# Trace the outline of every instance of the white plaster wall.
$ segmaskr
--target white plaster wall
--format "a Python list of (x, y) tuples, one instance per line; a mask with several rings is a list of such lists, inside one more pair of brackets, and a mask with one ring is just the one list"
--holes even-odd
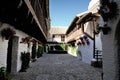
[[(25, 33), (19, 30), (14, 29), (14, 28), (9, 25), (4, 23), (4, 25), (3, 23), (1, 27), (0, 25), (0, 31), (4, 28), (10, 27), (11, 28), (15, 30), (16, 34), (15, 35), (19, 37), (19, 43), (18, 50), (18, 54), (17, 58), (18, 56), (17, 63), (17, 70), (18, 72), (21, 68), (21, 61), (20, 56), (21, 58), (21, 52), (25, 52), (23, 51), (27, 52), (28, 48), (27, 49), (27, 44), (20, 43), (21, 39), (26, 37), (29, 36)], [(9, 40), (2, 40), (1, 34), (0, 36), (0, 66), (5, 66), (6, 68), (7, 55), (8, 41)], [(31, 51), (31, 50), (30, 49), (30, 51)]]
[(101, 0), (91, 0), (89, 4), (88, 9), (89, 9), (95, 4)]
[[(7, 52), (8, 44), (8, 40), (6, 40), (2, 39), (1, 33), (0, 35), (0, 68), (2, 66), (6, 67), (7, 57)], [(2, 29), (8, 27), (8, 25), (7, 24), (3, 24), (1, 23), (3, 25), (0, 25), (0, 33)]]
[(93, 13), (97, 13), (100, 7), (100, 0), (91, 0), (88, 7), (88, 11), (92, 12)]
[(49, 34), (47, 42), (48, 41), (52, 41), (52, 34)]
[(102, 36), (103, 50), (103, 66), (104, 80), (117, 80), (115, 79), (116, 75), (116, 62), (117, 64), (116, 60), (117, 58), (116, 57), (115, 50), (114, 41), (114, 37), (113, 36), (115, 35), (112, 34), (108, 34), (110, 35), (104, 35)]
[(7, 55), (7, 50), (8, 44), (8, 40), (2, 40), (2, 37), (0, 35), (0, 68), (1, 66), (4, 67), (2, 66), (6, 67)]
[[(78, 47), (78, 51), (81, 52), (82, 57), (82, 61), (86, 63), (90, 64), (92, 59), (93, 59), (93, 39), (92, 41), (89, 37), (90, 44), (88, 46), (87, 44), (83, 45), (79, 45)], [(79, 57), (79, 56), (78, 55), (78, 57)]]
[(16, 36), (19, 36), (19, 42), (18, 51), (18, 55), (17, 66), (17, 70), (18, 72), (21, 68), (21, 52), (27, 52), (28, 51), (28, 47), (27, 44), (23, 43), (20, 43), (22, 38), (28, 37), (28, 35), (21, 31), (17, 30), (16, 31)]
[(90, 22), (86, 22), (84, 25), (84, 32), (85, 32), (91, 36), (93, 39), (93, 26), (94, 26), (92, 21), (88, 21)]
[(54, 36), (53, 41), (61, 42), (61, 36), (59, 35), (55, 35), (55, 38)]
[(95, 39), (96, 49), (102, 51), (102, 47), (101, 36), (101, 31), (99, 34), (95, 36)]
[[(120, 11), (118, 16), (116, 16), (118, 17), (109, 21), (108, 22), (108, 26), (110, 26), (111, 30), (109, 34), (107, 35), (102, 35), (102, 41), (103, 45), (102, 43), (103, 49), (103, 67), (104, 79), (102, 80), (118, 80), (117, 77), (120, 76), (120, 75), (117, 74), (117, 68), (118, 70), (117, 66), (118, 62), (117, 64), (117, 57), (118, 59), (117, 54), (117, 47), (115, 43), (116, 42), (115, 39), (115, 32), (116, 26), (118, 22), (120, 19), (120, 13)], [(120, 9), (120, 0), (115, 0), (113, 1), (117, 1), (117, 2), (119, 5), (119, 11)]]

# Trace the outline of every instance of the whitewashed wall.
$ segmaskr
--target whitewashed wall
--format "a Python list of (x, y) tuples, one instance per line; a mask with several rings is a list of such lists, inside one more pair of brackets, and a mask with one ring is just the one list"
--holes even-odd
[(0, 68), (1, 66), (4, 67), (2, 66), (6, 67), (7, 54), (7, 52), (8, 40), (2, 40), (2, 37), (0, 35)]
[(99, 34), (95, 36), (95, 39), (96, 49), (102, 51), (102, 47), (101, 34), (103, 33), (100, 32)]
[[(92, 59), (93, 59), (93, 39), (92, 41), (89, 37), (89, 40), (90, 44), (88, 46), (87, 44), (83, 45), (79, 45), (78, 48), (78, 52), (81, 52), (81, 57), (82, 59), (81, 60), (86, 63), (90, 64)], [(78, 57), (80, 57), (79, 55)]]
[(20, 43), (22, 38), (28, 37), (28, 35), (21, 31), (17, 30), (16, 31), (16, 36), (19, 36), (19, 40), (18, 53), (17, 66), (17, 70), (18, 72), (21, 68), (21, 52), (27, 52), (28, 48), (27, 44), (21, 43)]
[[(117, 16), (118, 17), (107, 22), (108, 24), (109, 27), (110, 25), (111, 30), (108, 35), (102, 35), (103, 49), (103, 66), (104, 80), (120, 80), (120, 79), (116, 78), (119, 76), (120, 76), (117, 72), (118, 72), (118, 63), (120, 62), (117, 62), (118, 55), (116, 42), (115, 37), (115, 35), (116, 27), (120, 19), (120, 10), (119, 13), (119, 15)], [(120, 0), (113, 0), (117, 2), (118, 5), (119, 11), (120, 9)]]
[[(16, 34), (14, 35), (19, 37), (19, 44), (18, 49), (17, 62), (17, 70), (18, 72), (21, 68), (21, 61), (20, 56), (21, 58), (21, 52), (25, 52), (23, 51), (27, 52), (28, 51), (27, 44), (20, 43), (22, 38), (28, 37), (29, 36), (25, 33), (19, 30), (17, 30), (12, 27), (9, 25), (4, 23), (4, 25), (3, 23), (1, 27), (0, 25), (0, 31), (4, 28), (5, 28), (9, 27), (14, 29), (15, 30)], [(8, 40), (2, 40), (2, 38), (0, 34), (0, 68), (2, 66), (6, 67), (7, 57), (7, 52), (8, 44)], [(30, 49), (30, 51), (31, 51), (31, 50)]]
[[(0, 35), (0, 68), (1, 66), (4, 67), (2, 66), (6, 67), (7, 63), (6, 65), (7, 59), (7, 52), (8, 44), (8, 40), (6, 40), (2, 39), (1, 33)], [(0, 25), (0, 33), (3, 28), (7, 28), (8, 26), (9, 25), (5, 24), (0, 23), (1, 24), (3, 25)]]
[(54, 36), (53, 41), (61, 42), (61, 35), (55, 35), (55, 38)]
[(84, 25), (84, 32), (85, 32), (91, 36), (93, 39), (93, 32), (94, 28), (93, 27), (95, 26), (95, 22), (93, 26), (93, 22), (91, 21), (88, 22), (87, 21)]

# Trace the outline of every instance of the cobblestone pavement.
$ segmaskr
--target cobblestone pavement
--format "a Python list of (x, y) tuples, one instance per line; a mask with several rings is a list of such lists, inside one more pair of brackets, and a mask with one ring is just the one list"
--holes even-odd
[(39, 58), (36, 62), (32, 62), (30, 65), (30, 68), (27, 69), (27, 72), (22, 72), (15, 74), (14, 78), (11, 80), (101, 80), (101, 74), (99, 70), (93, 67), (92, 67), (88, 64), (84, 63), (80, 61), (79, 60), (79, 59), (72, 56), (68, 54), (44, 54), (43, 57)]

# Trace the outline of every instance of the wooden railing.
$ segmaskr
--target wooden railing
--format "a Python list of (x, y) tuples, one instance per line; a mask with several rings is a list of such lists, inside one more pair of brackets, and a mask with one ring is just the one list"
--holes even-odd
[(74, 31), (70, 33), (66, 36), (66, 42), (68, 42), (75, 39), (82, 34), (83, 34), (81, 29)]

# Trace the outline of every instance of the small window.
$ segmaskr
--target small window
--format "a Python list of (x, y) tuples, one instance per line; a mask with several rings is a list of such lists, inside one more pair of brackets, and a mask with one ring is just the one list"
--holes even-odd
[(61, 35), (61, 41), (65, 41), (65, 36), (63, 35)]
[(55, 35), (53, 35), (52, 38), (55, 38)]

